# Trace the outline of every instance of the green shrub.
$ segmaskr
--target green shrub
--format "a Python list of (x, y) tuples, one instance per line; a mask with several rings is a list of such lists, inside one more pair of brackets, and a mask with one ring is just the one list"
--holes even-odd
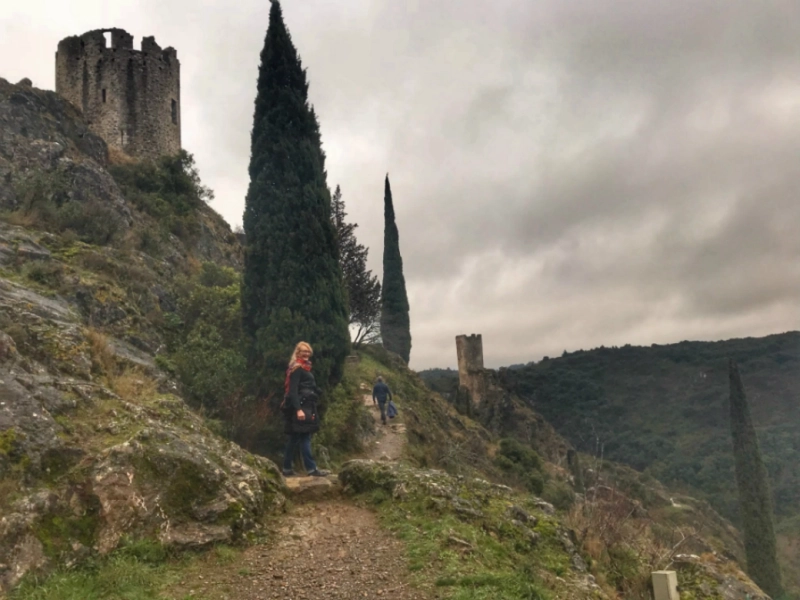
[(319, 433), (314, 436), (316, 445), (327, 448), (332, 458), (336, 459), (346, 454), (359, 452), (363, 449), (361, 440), (372, 422), (372, 418), (364, 408), (361, 395), (356, 384), (346, 376), (327, 396), (323, 395), (322, 402), (322, 427)]
[(139, 210), (155, 219), (160, 227), (160, 232), (142, 230), (139, 235), (139, 247), (144, 251), (159, 251), (164, 235), (171, 233), (183, 240), (189, 239), (199, 232), (198, 210), (207, 202), (213, 201), (213, 192), (202, 184), (192, 155), (182, 150), (179, 154), (160, 158), (157, 162), (147, 161), (114, 166), (109, 170), (126, 198)]
[(531, 492), (537, 495), (541, 495), (543, 493), (545, 485), (545, 481), (544, 477), (542, 473), (534, 471), (528, 474), (525, 480), (525, 484), (527, 489)]
[(204, 263), (197, 278), (198, 284), (205, 287), (214, 288), (229, 288), (232, 286), (238, 286), (240, 278), (239, 274), (230, 268), (220, 266), (213, 263)]
[(184, 344), (174, 353), (172, 360), (175, 370), (194, 404), (203, 407), (213, 415), (226, 398), (241, 392), (245, 380), (246, 360), (240, 348), (228, 346), (217, 325), (203, 320), (197, 323), (192, 329)]
[(499, 451), (494, 460), (494, 464), (502, 471), (512, 476), (513, 479), (531, 492), (538, 495), (544, 491), (545, 479), (542, 471), (543, 463), (541, 457), (532, 449), (511, 438), (505, 438), (500, 441)]
[(60, 263), (54, 262), (48, 262), (36, 261), (26, 263), (22, 269), (23, 276), (30, 280), (40, 284), (57, 290), (63, 283), (64, 277), (64, 268)]
[(517, 471), (518, 465), (505, 455), (500, 454), (495, 457), (495, 465), (502, 470), (508, 473), (513, 473)]
[(637, 552), (630, 547), (619, 544), (608, 548), (609, 564), (607, 573), (608, 581), (619, 589), (623, 589), (641, 577), (641, 561)]
[(174, 215), (185, 216), (195, 211), (205, 202), (210, 202), (213, 198), (213, 192), (202, 185), (192, 155), (183, 150), (177, 155), (164, 157), (155, 162), (146, 161), (114, 166), (109, 170), (128, 200), (134, 203), (141, 211), (158, 218)]
[(242, 395), (246, 382), (246, 359), (243, 353), (243, 335), (241, 325), (239, 275), (232, 269), (205, 263), (196, 277), (179, 281), (178, 286), (180, 290), (177, 312), (165, 315), (165, 326), (168, 332), (168, 354), (159, 358), (160, 364), (175, 372), (183, 385), (188, 399), (197, 407), (202, 407), (210, 415), (215, 416), (227, 401)]
[(567, 510), (571, 507), (575, 500), (575, 492), (567, 482), (554, 479), (550, 479), (545, 483), (541, 496), (544, 500), (550, 503), (559, 510)]
[(110, 244), (121, 228), (121, 218), (114, 210), (98, 201), (86, 201), (81, 203), (75, 202), (70, 202), (63, 205), (57, 210), (55, 222), (59, 231), (71, 230), (75, 232), (81, 241), (97, 245), (105, 245)]
[(505, 438), (500, 441), (500, 454), (506, 457), (511, 461), (526, 470), (532, 470), (541, 471), (543, 463), (541, 457), (531, 448), (522, 444), (518, 441), (512, 438)]
[(166, 233), (163, 229), (154, 229), (146, 227), (138, 231), (138, 239), (137, 248), (141, 251), (151, 256), (157, 257), (161, 255), (162, 251), (162, 246), (165, 241)]

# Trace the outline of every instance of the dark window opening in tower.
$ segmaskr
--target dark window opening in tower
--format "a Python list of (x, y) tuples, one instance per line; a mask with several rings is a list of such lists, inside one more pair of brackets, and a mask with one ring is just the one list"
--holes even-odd
[(102, 89), (102, 102), (105, 103), (107, 98), (106, 89)]
[(171, 115), (173, 125), (178, 123), (177, 105), (177, 102), (173, 99), (171, 101)]

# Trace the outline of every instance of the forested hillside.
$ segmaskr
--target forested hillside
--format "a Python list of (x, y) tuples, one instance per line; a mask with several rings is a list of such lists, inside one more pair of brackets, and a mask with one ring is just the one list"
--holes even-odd
[(664, 346), (608, 348), (576, 352), (505, 373), (509, 389), (528, 402), (583, 452), (596, 453), (600, 446), (606, 457), (649, 472), (669, 485), (689, 485), (701, 491), (725, 516), (737, 521), (736, 499), (727, 406), (727, 358), (738, 360), (772, 482), (778, 518), (789, 516), (798, 510), (797, 500), (800, 496), (800, 332), (711, 343), (687, 342)]

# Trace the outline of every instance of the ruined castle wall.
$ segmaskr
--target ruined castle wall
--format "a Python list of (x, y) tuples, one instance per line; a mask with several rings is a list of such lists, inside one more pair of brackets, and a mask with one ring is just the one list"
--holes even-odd
[[(133, 37), (122, 29), (94, 30), (83, 35), (66, 38), (59, 43), (56, 55), (56, 91), (82, 111), (91, 131), (102, 137), (109, 146), (119, 149), (132, 156), (148, 158), (177, 154), (181, 148), (180, 105), (180, 65), (174, 48), (161, 49), (152, 37), (144, 38), (141, 51), (133, 50)], [(106, 33), (111, 33), (111, 46), (106, 43)]]
[(456, 336), (456, 342), (459, 376), (459, 386), (468, 391), (473, 405), (477, 406), (485, 395), (486, 387), (486, 381), (484, 375), (484, 367), (481, 334)]

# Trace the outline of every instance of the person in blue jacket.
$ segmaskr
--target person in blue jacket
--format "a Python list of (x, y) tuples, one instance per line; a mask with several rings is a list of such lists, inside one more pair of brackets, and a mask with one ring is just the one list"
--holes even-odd
[(372, 393), (373, 403), (378, 405), (380, 409), (382, 424), (386, 425), (387, 421), (386, 416), (386, 409), (387, 401), (392, 400), (392, 394), (390, 389), (381, 376), (378, 377)]

